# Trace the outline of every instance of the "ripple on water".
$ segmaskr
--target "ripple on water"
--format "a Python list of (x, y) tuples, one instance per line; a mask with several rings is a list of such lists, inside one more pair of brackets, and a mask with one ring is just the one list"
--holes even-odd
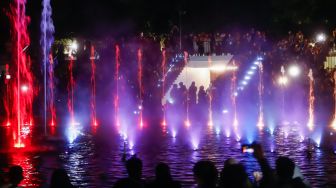
[[(26, 173), (26, 180), (22, 183), (28, 187), (33, 187), (41, 185), (49, 179), (51, 171), (56, 168), (61, 167), (65, 168), (69, 174), (73, 183), (79, 187), (110, 187), (118, 179), (126, 176), (126, 171), (121, 158), (124, 149), (124, 145), (122, 140), (116, 136), (106, 137), (97, 135), (93, 136), (88, 134), (82, 136), (73, 143), (66, 146), (56, 153), (14, 153), (0, 154), (2, 161), (2, 166), (6, 167), (9, 164), (18, 164), (23, 166)], [(179, 133), (177, 139), (166, 135), (156, 136), (151, 139), (151, 135), (139, 135), (135, 142), (134, 151), (143, 161), (143, 175), (145, 179), (153, 179), (155, 165), (159, 162), (165, 162), (169, 164), (174, 178), (181, 181), (184, 187), (192, 187), (194, 183), (192, 171), (193, 164), (197, 161), (203, 159), (209, 159), (215, 163), (219, 171), (223, 166), (225, 160), (232, 157), (241, 161), (245, 165), (251, 179), (253, 171), (260, 171), (258, 164), (251, 154), (243, 154), (241, 151), (241, 143), (232, 138), (228, 138), (222, 134), (217, 134), (213, 131), (207, 131), (199, 135), (199, 147), (196, 151), (192, 149), (189, 140), (189, 134)], [(262, 143), (271, 166), (273, 166), (277, 156), (281, 155), (290, 156), (300, 168), (302, 173), (313, 187), (331, 187), (336, 185), (336, 167), (335, 156), (330, 152), (325, 151), (322, 149), (317, 149), (312, 158), (308, 161), (306, 154), (307, 143), (301, 142), (299, 137), (294, 134), (289, 134), (287, 138), (279, 129), (274, 136), (264, 133), (256, 139)], [(160, 134), (164, 134), (160, 130)]]

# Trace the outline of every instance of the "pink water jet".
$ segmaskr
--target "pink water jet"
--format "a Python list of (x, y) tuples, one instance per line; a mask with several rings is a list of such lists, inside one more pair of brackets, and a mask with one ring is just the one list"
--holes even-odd
[(50, 114), (50, 126), (52, 126), (52, 127), (56, 125), (56, 116), (55, 99), (54, 91), (55, 89), (54, 72), (54, 64), (53, 57), (50, 53), (49, 57), (48, 82), (48, 89), (49, 93), (48, 106)]
[(119, 77), (120, 59), (120, 49), (118, 45), (116, 45), (115, 48), (115, 80), (116, 88), (114, 94), (114, 120), (115, 124), (118, 128), (120, 127), (119, 112)]
[(91, 122), (94, 127), (98, 126), (98, 124), (96, 114), (96, 72), (95, 55), (95, 50), (94, 46), (91, 46), (90, 54), (91, 54), (90, 58), (91, 70), (91, 121), (93, 122)]
[(143, 128), (143, 96), (144, 89), (143, 88), (143, 78), (142, 80), (143, 75), (142, 58), (143, 54), (141, 49), (138, 49), (137, 56), (138, 62), (138, 72), (137, 77), (138, 77), (139, 95), (139, 111), (140, 109), (139, 118), (139, 122), (140, 128)]

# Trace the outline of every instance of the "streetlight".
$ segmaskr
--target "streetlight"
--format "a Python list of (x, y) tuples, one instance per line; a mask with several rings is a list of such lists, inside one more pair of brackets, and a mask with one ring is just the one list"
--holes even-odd
[(325, 42), (326, 40), (326, 35), (324, 33), (320, 33), (318, 34), (317, 34), (316, 38), (316, 42), (321, 43)]

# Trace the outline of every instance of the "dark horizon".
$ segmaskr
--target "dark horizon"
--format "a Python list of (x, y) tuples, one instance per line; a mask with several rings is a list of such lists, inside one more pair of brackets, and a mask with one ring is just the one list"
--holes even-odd
[[(98, 1), (64, 0), (57, 1), (52, 1), (53, 14), (53, 18), (56, 30), (55, 37), (63, 37), (73, 33), (81, 35), (99, 35), (118, 29), (124, 28), (135, 31), (141, 31), (146, 30), (159, 33), (165, 33), (169, 31), (173, 25), (179, 25), (179, 12), (183, 12), (181, 17), (183, 27), (186, 32), (213, 32), (220, 29), (234, 25), (244, 27), (254, 27), (267, 30), (273, 30), (286, 31), (289, 29), (306, 29), (312, 26), (317, 27), (332, 27), (335, 23), (335, 17), (333, 14), (333, 7), (336, 7), (336, 2), (331, 0), (324, 1), (310, 0), (291, 0), (278, 2), (274, 0), (269, 1), (265, 0), (243, 2), (243, 0), (234, 1), (234, 0), (223, 1), (217, 0), (207, 1), (201, 0), (189, 1), (165, 0), (161, 1), (149, 0), (141, 0), (137, 1), (127, 0), (117, 0), (113, 1), (103, 0)], [(41, 10), (41, 1), (27, 1), (27, 13), (32, 19), (29, 30), (34, 34), (39, 31), (39, 26)], [(2, 13), (0, 17), (1, 25), (6, 27), (1, 28), (1, 33), (8, 33), (8, 19), (4, 13), (8, 8), (9, 0), (3, 0), (0, 4)]]
[[(330, 32), (334, 27), (336, 23), (335, 15), (333, 13), (333, 7), (336, 7), (336, 2), (331, 0), (324, 1), (310, 0), (288, 0), (279, 2), (275, 0), (268, 1), (264, 0), (255, 1), (231, 0), (224, 1), (218, 0), (213, 0), (209, 1), (201, 0), (190, 1), (186, 0), (165, 0), (161, 1), (149, 0), (140, 0), (136, 1), (128, 0), (117, 0), (113, 1), (105, 0), (96, 1), (84, 0), (60, 0), (51, 2), (53, 11), (52, 17), (55, 25), (55, 38), (74, 37), (80, 37), (92, 39), (108, 36), (130, 36), (141, 32), (150, 33), (169, 33), (173, 27), (179, 28), (181, 19), (182, 35), (193, 33), (206, 32), (214, 33), (218, 31), (247, 30), (253, 28), (264, 31), (268, 34), (272, 35), (271, 40), (276, 38), (285, 34), (290, 30), (295, 31), (301, 30), (308, 35), (312, 35), (318, 32)], [(39, 47), (40, 33), (40, 24), (42, 5), (42, 1), (31, 1), (27, 1), (26, 14), (32, 19), (28, 29), (31, 37), (31, 46)], [(5, 46), (10, 43), (10, 25), (9, 20), (6, 14), (9, 10), (9, 6), (10, 0), (4, 0), (0, 2), (0, 21), (1, 25), (0, 30), (0, 55), (8, 54), (9, 48)]]

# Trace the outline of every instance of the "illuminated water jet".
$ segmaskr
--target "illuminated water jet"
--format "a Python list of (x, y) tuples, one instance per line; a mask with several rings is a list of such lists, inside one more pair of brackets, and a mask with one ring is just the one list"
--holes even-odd
[[(185, 125), (186, 127), (190, 127), (191, 125), (189, 117), (189, 104), (187, 100), (186, 108), (186, 116)], [(186, 74), (185, 72), (186, 76), (185, 75), (186, 79), (187, 81), (188, 79), (188, 52), (185, 51), (184, 54), (184, 62), (186, 69)], [(189, 93), (187, 90), (187, 99), (189, 98)]]
[[(162, 61), (161, 65), (162, 75), (162, 89), (161, 98), (163, 99), (165, 95), (165, 88), (166, 66), (166, 52), (164, 49), (162, 52)], [(167, 125), (166, 120), (166, 104), (163, 104), (162, 109), (163, 107), (163, 117), (162, 126), (166, 127), (165, 126)]]
[[(33, 121), (32, 112), (32, 105), (34, 97), (34, 93), (33, 76), (31, 69), (31, 62), (29, 57), (26, 53), (26, 49), (30, 46), (30, 40), (27, 29), (28, 25), (31, 19), (25, 15), (25, 10), (26, 0), (14, 0), (10, 5), (10, 12), (8, 15), (10, 19), (12, 28), (12, 41), (14, 45), (15, 52), (13, 52), (14, 63), (12, 67), (16, 72), (10, 87), (14, 90), (11, 91), (12, 100), (11, 107), (12, 120), (10, 121), (18, 126), (13, 127), (14, 143), (14, 147), (18, 148), (27, 146), (27, 143), (24, 143), (24, 139), (22, 134), (22, 129), (26, 128), (32, 125)], [(21, 86), (26, 86), (27, 90), (25, 91), (21, 90)]]
[(315, 99), (314, 94), (314, 81), (312, 69), (310, 69), (309, 72), (308, 76), (309, 78), (309, 118), (308, 123), (307, 125), (309, 130), (312, 131), (313, 131), (314, 127), (314, 103)]
[(90, 58), (91, 70), (91, 117), (92, 125), (94, 126), (98, 126), (98, 124), (96, 114), (96, 72), (95, 55), (95, 49), (93, 45), (92, 44), (90, 52), (91, 56)]
[[(53, 70), (54, 66), (52, 57), (51, 52), (51, 47), (54, 41), (53, 35), (54, 33), (54, 27), (52, 17), (52, 8), (49, 0), (43, 0), (42, 4), (43, 6), (40, 28), (41, 28), (41, 38), (40, 43), (42, 47), (43, 62), (44, 74), (44, 127), (45, 135), (47, 132), (47, 109), (49, 109), (51, 118), (50, 123), (51, 127), (55, 125), (56, 112), (54, 102), (54, 80), (53, 75), (54, 77)], [(48, 81), (47, 79), (48, 76)]]
[(48, 75), (48, 101), (48, 106), (50, 114), (50, 118), (51, 118), (50, 122), (50, 126), (52, 126), (52, 127), (56, 125), (56, 115), (55, 98), (54, 92), (55, 88), (54, 73), (54, 63), (52, 55), (50, 53), (49, 58)]
[(119, 127), (120, 127), (119, 112), (119, 77), (120, 59), (120, 49), (118, 45), (116, 45), (115, 48), (115, 80), (116, 88), (114, 94), (114, 121), (116, 126)]
[(331, 126), (336, 132), (336, 70), (333, 75), (334, 85), (334, 94), (333, 92), (334, 98), (334, 114), (333, 118), (334, 116)]
[(263, 106), (263, 94), (264, 90), (263, 77), (263, 65), (261, 61), (258, 63), (259, 71), (259, 83), (258, 87), (259, 99), (259, 114), (257, 126), (260, 129), (258, 130), (262, 130), (264, 127), (264, 123)]
[[(208, 125), (209, 127), (213, 127), (212, 111), (212, 83), (209, 87), (209, 108), (208, 112), (209, 110), (208, 119)], [(208, 59), (208, 67), (212, 67), (212, 63), (211, 56), (209, 56)], [(210, 73), (211, 75), (211, 72)]]
[[(237, 110), (237, 105), (236, 101), (237, 95), (236, 96), (237, 82), (236, 71), (234, 71), (232, 72), (231, 85), (231, 99), (233, 110), (233, 129), (236, 135), (238, 135), (238, 127)], [(233, 66), (235, 66), (235, 62), (233, 60)]]
[(73, 74), (73, 70), (74, 58), (71, 53), (70, 56), (70, 60), (68, 65), (68, 69), (69, 77), (67, 89), (68, 91), (68, 99), (67, 103), (68, 109), (70, 116), (70, 128), (71, 130), (75, 130), (76, 129), (75, 126), (76, 126), (74, 114), (74, 91), (75, 83)]
[(139, 111), (140, 109), (139, 118), (139, 124), (142, 129), (143, 125), (143, 87), (142, 78), (143, 74), (142, 61), (142, 56), (143, 56), (141, 48), (140, 50), (139, 48), (137, 53), (138, 65), (138, 78), (139, 94), (139, 105), (140, 103)]
[(4, 107), (6, 115), (6, 119), (4, 123), (4, 127), (5, 126), (9, 127), (11, 124), (11, 114), (10, 105), (11, 107), (10, 101), (11, 103), (10, 97), (11, 99), (10, 92), (10, 83), (11, 75), (9, 73), (9, 66), (10, 65), (6, 64), (5, 69), (5, 73), (6, 77), (5, 81), (6, 91), (3, 100)]

